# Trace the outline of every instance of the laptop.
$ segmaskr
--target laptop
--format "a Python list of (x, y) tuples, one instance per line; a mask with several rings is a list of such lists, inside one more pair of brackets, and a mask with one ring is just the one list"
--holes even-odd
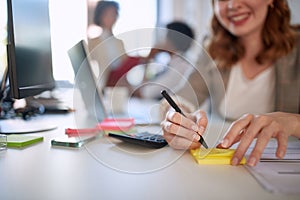
[[(157, 102), (155, 106), (155, 104), (147, 102), (142, 102), (135, 100), (129, 100), (128, 109), (128, 113), (123, 113), (116, 116), (114, 113), (113, 117), (107, 110), (104, 103), (104, 98), (102, 92), (104, 87), (103, 83), (95, 84), (100, 82), (95, 76), (92, 68), (87, 46), (86, 42), (83, 40), (81, 40), (68, 50), (68, 54), (74, 71), (75, 77), (75, 88), (77, 87), (80, 93), (85, 106), (85, 108), (90, 115), (95, 116), (95, 121), (100, 122), (105, 118), (111, 117), (118, 118), (128, 118), (126, 117), (134, 118), (135, 124), (140, 125), (159, 125), (160, 121), (158, 112), (153, 115), (154, 110), (158, 111), (159, 105)], [(145, 107), (150, 110), (145, 110)]]

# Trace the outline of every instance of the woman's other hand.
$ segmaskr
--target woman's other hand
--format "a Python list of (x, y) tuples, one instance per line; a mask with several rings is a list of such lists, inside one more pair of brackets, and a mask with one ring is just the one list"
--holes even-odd
[(289, 135), (293, 135), (299, 137), (300, 135), (300, 119), (299, 114), (295, 114), (280, 112), (275, 112), (262, 115), (257, 115), (247, 114), (242, 117), (234, 122), (228, 130), (220, 146), (224, 148), (228, 148), (235, 143), (240, 142), (231, 161), (232, 165), (237, 165), (243, 157), (252, 142), (256, 137), (257, 141), (246, 163), (250, 166), (255, 166), (260, 159), (261, 156), (270, 139), (274, 137), (277, 141), (278, 145), (276, 152), (276, 156), (280, 159), (284, 157), (286, 150)]

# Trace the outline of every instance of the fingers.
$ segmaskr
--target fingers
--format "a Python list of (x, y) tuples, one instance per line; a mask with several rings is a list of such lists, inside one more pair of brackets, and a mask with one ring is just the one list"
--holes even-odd
[(224, 148), (228, 148), (233, 144), (238, 141), (241, 137), (241, 134), (244, 134), (251, 121), (254, 117), (254, 116), (250, 114), (246, 114), (248, 115), (245, 115), (238, 120), (234, 122), (228, 130), (221, 144), (222, 147)]
[(258, 136), (257, 142), (247, 162), (248, 165), (253, 166), (257, 163), (265, 147), (272, 136), (273, 132), (273, 128), (274, 127), (270, 126), (270, 122), (269, 118), (264, 116), (260, 116), (253, 119), (247, 129), (245, 133), (241, 139), (239, 144), (232, 159), (232, 165), (238, 165), (241, 160), (245, 154), (250, 145), (257, 136)]
[(277, 137), (278, 147), (277, 146), (276, 156), (280, 159), (282, 159), (285, 155), (288, 142), (288, 135), (284, 134), (280, 132)]
[(199, 131), (197, 132), (200, 133), (202, 136), (205, 131), (208, 123), (208, 119), (206, 113), (204, 111), (200, 111), (196, 113), (196, 122), (198, 126)]
[(176, 149), (193, 149), (198, 148), (200, 147), (200, 143), (197, 141), (191, 141), (183, 137), (178, 136), (167, 132), (164, 135), (164, 137), (170, 146)]
[[(228, 148), (234, 144), (239, 142), (231, 161), (231, 165), (238, 165), (246, 153), (254, 139), (257, 139), (255, 144), (247, 160), (247, 164), (250, 166), (255, 166), (260, 159), (263, 152), (271, 138), (276, 138), (278, 143), (276, 154), (277, 158), (283, 158), (286, 152), (288, 138), (291, 133), (286, 130), (289, 130), (290, 123), (288, 122), (286, 117), (282, 117), (283, 113), (270, 113), (263, 115), (259, 115), (255, 116), (251, 114), (244, 115), (244, 116), (232, 123), (225, 136), (222, 143), (218, 145), (218, 148)], [(164, 137), (171, 146), (178, 149), (197, 148), (200, 146), (198, 133), (202, 135), (207, 127), (208, 120), (205, 112), (201, 111), (188, 116), (188, 118), (180, 114), (173, 111), (169, 111), (166, 116), (165, 120), (162, 122), (162, 126), (164, 133)]]
[(255, 166), (260, 159), (261, 156), (264, 150), (273, 134), (274, 127), (271, 125), (262, 129), (257, 138), (257, 140), (255, 146), (252, 151), (248, 159), (247, 164), (250, 166)]
[(170, 112), (167, 113), (167, 120), (171, 123), (169, 127), (169, 131), (173, 133), (175, 133), (179, 136), (185, 137), (191, 140), (194, 139), (197, 141), (201, 138), (200, 137), (197, 133), (199, 130), (199, 128), (195, 122), (185, 117), (179, 113), (170, 111)]
[(199, 140), (200, 138), (200, 136), (194, 131), (190, 129), (184, 127), (179, 124), (176, 124), (169, 121), (165, 121), (162, 125), (164, 131), (170, 134), (176, 135), (187, 139), (191, 141), (195, 141), (195, 142)]
[[(200, 146), (199, 142), (200, 138), (200, 137), (197, 132), (200, 132), (199, 126), (192, 120), (183, 116), (179, 112), (169, 111), (166, 116), (166, 118), (161, 124), (164, 134), (165, 139), (166, 139), (170, 146), (171, 146), (177, 149), (196, 148)], [(202, 127), (206, 127), (207, 123), (207, 119), (201, 121), (199, 118), (198, 122), (204, 126)], [(204, 112), (201, 114), (198, 115), (207, 117), (206, 116)], [(194, 115), (193, 117), (189, 115), (189, 117), (191, 117), (195, 120), (196, 117)], [(204, 132), (204, 130), (201, 131)]]
[(278, 158), (282, 158), (285, 154), (288, 139), (288, 135), (283, 132), (283, 129), (281, 124), (273, 118), (265, 115), (261, 115), (254, 118), (250, 121), (250, 123), (240, 138), (240, 142), (233, 156), (231, 165), (235, 165), (239, 164), (251, 144), (256, 137), (257, 139), (255, 145), (249, 156), (246, 163), (250, 166), (255, 166), (260, 159), (263, 152), (272, 137), (277, 138), (278, 144), (276, 155)]

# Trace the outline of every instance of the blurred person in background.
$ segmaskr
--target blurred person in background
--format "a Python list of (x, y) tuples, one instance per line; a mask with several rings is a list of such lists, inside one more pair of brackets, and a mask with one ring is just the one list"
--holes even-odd
[(136, 57), (132, 57), (127, 55), (125, 50), (123, 41), (115, 37), (112, 30), (118, 18), (119, 14), (119, 4), (114, 1), (106, 1), (102, 0), (97, 3), (94, 13), (94, 19), (93, 17), (94, 24), (102, 28), (102, 32), (100, 36), (93, 38), (89, 38), (88, 43), (89, 50), (91, 54), (91, 58), (96, 61), (100, 70), (100, 79), (104, 82), (105, 86), (114, 86), (118, 83), (119, 79), (133, 67), (140, 62), (140, 58)]

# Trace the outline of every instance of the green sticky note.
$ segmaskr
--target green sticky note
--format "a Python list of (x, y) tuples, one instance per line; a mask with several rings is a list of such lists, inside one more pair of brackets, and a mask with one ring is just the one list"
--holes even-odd
[(7, 147), (20, 148), (22, 148), (36, 143), (39, 142), (43, 141), (43, 137), (41, 136), (22, 135), (20, 134), (12, 134), (7, 136)]

